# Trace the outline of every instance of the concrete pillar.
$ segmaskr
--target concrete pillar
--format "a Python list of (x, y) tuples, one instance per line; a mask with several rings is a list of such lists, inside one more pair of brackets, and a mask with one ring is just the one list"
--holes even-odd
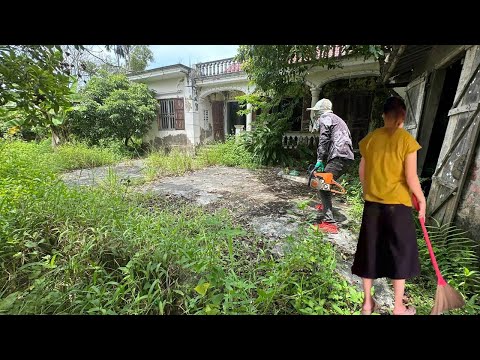
[(193, 78), (187, 77), (186, 81), (187, 85), (184, 91), (185, 130), (187, 137), (191, 144), (192, 148), (200, 142), (200, 128), (197, 104), (193, 88), (194, 83)]
[[(311, 106), (312, 107), (319, 101), (319, 97), (321, 90), (321, 88), (311, 88), (310, 90), (312, 95)], [(311, 111), (310, 118), (311, 120), (309, 125), (309, 129), (310, 133), (312, 130), (312, 126), (314, 113), (315, 112)]]
[(248, 102), (246, 107), (248, 111), (249, 109), (250, 111), (246, 116), (246, 131), (251, 131), (252, 115), (252, 110), (251, 112), (252, 105), (249, 103)]
[(234, 125), (235, 129), (235, 133), (236, 141), (238, 141), (239, 137), (244, 130), (244, 125)]

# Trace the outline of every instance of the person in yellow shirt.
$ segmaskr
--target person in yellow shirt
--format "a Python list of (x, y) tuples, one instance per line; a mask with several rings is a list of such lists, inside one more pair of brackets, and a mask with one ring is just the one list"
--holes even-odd
[(412, 207), (412, 193), (418, 198), (420, 207), (419, 217), (425, 217), (426, 203), (417, 174), (417, 152), (421, 147), (415, 139), (403, 128), (406, 112), (405, 102), (399, 97), (390, 97), (385, 101), (383, 114), (384, 126), (370, 133), (359, 142), (361, 158), (359, 173), (365, 202), (360, 233), (352, 269), (352, 273), (362, 278), (364, 293), (364, 300), (361, 314), (369, 315), (374, 311), (376, 305), (371, 295), (373, 279), (385, 277), (392, 279), (394, 290), (395, 302), (393, 315), (414, 315), (416, 311), (413, 306), (404, 306), (403, 299), (406, 279), (419, 275), (420, 267), (415, 226)]

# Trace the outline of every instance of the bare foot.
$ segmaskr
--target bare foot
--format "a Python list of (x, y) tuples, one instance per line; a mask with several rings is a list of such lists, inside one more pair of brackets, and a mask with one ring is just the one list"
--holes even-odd
[(416, 313), (416, 309), (412, 306), (406, 306), (402, 305), (401, 307), (395, 307), (393, 311), (393, 315), (415, 315)]

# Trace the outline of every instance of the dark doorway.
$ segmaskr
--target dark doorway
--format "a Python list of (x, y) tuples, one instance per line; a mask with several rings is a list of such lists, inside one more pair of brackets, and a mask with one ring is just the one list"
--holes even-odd
[(213, 101), (212, 104), (212, 114), (213, 126), (214, 140), (217, 141), (224, 141), (225, 139), (224, 122), (224, 102), (222, 101)]
[(352, 144), (355, 149), (358, 149), (358, 144), (361, 139), (367, 135), (368, 131), (370, 115), (371, 115), (372, 94), (367, 92), (358, 91), (354, 93), (350, 92), (341, 92), (337, 93), (332, 96), (333, 112), (344, 120), (350, 130), (352, 137)]
[(244, 115), (240, 115), (237, 113), (240, 109), (239, 104), (238, 102), (228, 102), (227, 105), (227, 128), (228, 134), (234, 135), (235, 133), (235, 125), (244, 125), (244, 129), (246, 129), (246, 116)]
[(460, 59), (449, 66), (446, 70), (444, 83), (440, 97), (440, 99), (431, 134), (421, 176), (421, 177), (429, 179), (424, 182), (422, 186), (426, 196), (428, 196), (431, 184), (431, 178), (435, 171), (445, 136), (449, 118), (448, 113), (453, 104), (462, 69), (462, 59)]

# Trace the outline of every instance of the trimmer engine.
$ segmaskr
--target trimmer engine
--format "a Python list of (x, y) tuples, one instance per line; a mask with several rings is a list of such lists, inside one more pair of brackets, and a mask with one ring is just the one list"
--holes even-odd
[[(314, 170), (314, 166), (312, 163), (308, 168), (308, 172), (309, 176), (308, 181), (308, 186), (314, 189), (321, 191), (329, 191), (333, 193), (341, 194), (345, 194), (346, 192), (345, 188), (333, 179), (333, 173), (319, 173)], [(334, 190), (333, 186), (341, 190)]]

